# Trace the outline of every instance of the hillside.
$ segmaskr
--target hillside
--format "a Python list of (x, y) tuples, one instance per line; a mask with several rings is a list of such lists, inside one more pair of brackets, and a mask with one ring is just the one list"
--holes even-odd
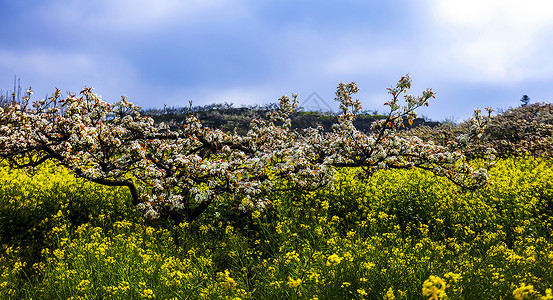
[[(278, 108), (276, 104), (271, 104), (264, 106), (234, 107), (232, 104), (224, 103), (226, 104), (215, 104), (203, 106), (197, 106), (189, 108), (183, 107), (175, 107), (159, 109), (153, 108), (143, 110), (142, 113), (151, 117), (157, 122), (165, 122), (173, 129), (180, 127), (184, 124), (187, 117), (191, 115), (198, 117), (204, 126), (220, 129), (227, 132), (236, 130), (239, 133), (244, 133), (248, 130), (251, 119), (262, 117)], [(332, 125), (338, 122), (337, 114), (333, 114), (315, 111), (297, 111), (291, 117), (292, 123), (292, 127), (298, 129), (315, 128), (321, 126), (327, 132), (332, 130)], [(370, 124), (376, 120), (387, 118), (383, 115), (365, 114), (360, 114), (353, 123), (360, 131), (369, 132)], [(406, 119), (404, 123), (406, 129), (424, 125), (432, 127), (439, 125), (439, 122), (429, 122), (422, 118), (416, 118), (411, 126)]]

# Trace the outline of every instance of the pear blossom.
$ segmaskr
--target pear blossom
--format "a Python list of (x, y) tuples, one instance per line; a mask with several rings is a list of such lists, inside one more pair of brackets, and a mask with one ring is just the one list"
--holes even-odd
[[(387, 89), (392, 99), (385, 104), (391, 108), (385, 119), (373, 122), (370, 133), (361, 132), (352, 123), (361, 108), (361, 102), (352, 97), (360, 89), (353, 83), (340, 83), (336, 92), (336, 99), (340, 104), (341, 113), (331, 132), (324, 132), (320, 127), (301, 130), (292, 129), (290, 116), (298, 106), (297, 95), (280, 97), (280, 107), (263, 118), (252, 120), (248, 133), (242, 134), (205, 127), (197, 117), (191, 115), (181, 129), (173, 130), (165, 123), (156, 123), (149, 117), (141, 115), (140, 108), (123, 97), (118, 103), (110, 104), (100, 99), (91, 88), (86, 88), (77, 95), (71, 93), (63, 100), (58, 89), (47, 99), (36, 101), (29, 105), (11, 104), (0, 109), (0, 158), (16, 168), (34, 168), (49, 160), (67, 168), (80, 178), (104, 185), (128, 187), (133, 204), (142, 209), (148, 218), (169, 218), (176, 222), (193, 221), (223, 195), (233, 195), (239, 202), (238, 209), (261, 211), (271, 204), (265, 195), (276, 190), (313, 190), (332, 183), (335, 168), (349, 167), (356, 168), (361, 176), (369, 178), (377, 170), (393, 168), (407, 169), (416, 167), (431, 171), (465, 188), (478, 188), (490, 182), (486, 170), (493, 165), (493, 149), (486, 153), (488, 160), (483, 168), (474, 171), (461, 151), (468, 145), (478, 139), (487, 123), (487, 119), (476, 112), (468, 132), (446, 146), (423, 141), (416, 137), (402, 137), (397, 134), (406, 119), (412, 121), (416, 116), (415, 110), (435, 97), (432, 90), (426, 90), (419, 96), (407, 95), (412, 79), (404, 75), (395, 87)], [(401, 97), (407, 105), (401, 105)]]

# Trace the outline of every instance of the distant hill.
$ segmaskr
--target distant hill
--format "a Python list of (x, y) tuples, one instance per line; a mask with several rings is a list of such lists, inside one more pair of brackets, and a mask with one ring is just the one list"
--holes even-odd
[[(236, 131), (240, 133), (244, 133), (248, 130), (251, 120), (255, 118), (263, 118), (268, 113), (278, 108), (277, 104), (271, 104), (263, 106), (235, 107), (231, 104), (226, 103), (224, 104), (215, 104), (203, 106), (189, 107), (166, 107), (162, 109), (146, 109), (141, 112), (153, 118), (155, 122), (164, 122), (169, 125), (172, 129), (176, 129), (184, 125), (186, 118), (191, 115), (198, 117), (204, 126), (220, 129), (224, 131)], [(338, 122), (337, 114), (326, 113), (315, 111), (297, 111), (291, 117), (292, 127), (298, 129), (302, 129), (321, 126), (324, 131), (332, 131), (332, 125)], [(379, 119), (386, 119), (385, 115), (361, 114), (355, 119), (354, 124), (359, 130), (366, 132), (370, 130), (370, 124)], [(429, 122), (422, 118), (416, 118), (411, 126), (406, 119), (404, 123), (406, 129), (425, 125), (431, 127), (439, 125), (439, 122)]]

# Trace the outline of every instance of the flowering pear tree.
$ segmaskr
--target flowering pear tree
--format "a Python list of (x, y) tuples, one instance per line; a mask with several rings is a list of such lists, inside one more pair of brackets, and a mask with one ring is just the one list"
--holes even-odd
[[(330, 166), (317, 166), (317, 172), (311, 171), (312, 165), (302, 149), (302, 145), (295, 143), (295, 133), (290, 130), (290, 121), (287, 117), (293, 110), (294, 103), (287, 97), (281, 97), (281, 108), (269, 116), (269, 120), (254, 120), (248, 134), (244, 136), (203, 127), (199, 120), (191, 116), (181, 131), (170, 131), (165, 124), (154, 124), (152, 118), (141, 116), (138, 108), (124, 98), (113, 105), (104, 102), (88, 88), (82, 91), (79, 96), (71, 95), (61, 100), (59, 89), (48, 99), (33, 102), (32, 106), (15, 104), (0, 109), (0, 156), (15, 168), (34, 168), (50, 159), (70, 169), (75, 175), (102, 185), (128, 187), (132, 196), (133, 204), (143, 208), (149, 217), (167, 217), (179, 222), (184, 219), (191, 221), (201, 214), (213, 200), (222, 194), (234, 194), (244, 197), (239, 207), (243, 209), (263, 209), (267, 203), (262, 194), (271, 190), (277, 180), (289, 181), (289, 189), (315, 189), (327, 183), (331, 177), (326, 175)], [(33, 93), (29, 90), (25, 100)]]
[[(340, 102), (341, 113), (339, 117), (339, 123), (334, 125), (334, 131), (330, 133), (324, 133), (311, 130), (307, 136), (313, 140), (313, 149), (319, 160), (336, 167), (358, 167), (361, 175), (367, 177), (381, 169), (399, 169), (420, 168), (431, 171), (437, 175), (446, 177), (456, 184), (464, 188), (473, 189), (483, 186), (489, 182), (487, 170), (494, 162), (494, 150), (489, 148), (486, 154), (486, 161), (483, 167), (475, 170), (469, 165), (465, 156), (462, 151), (465, 147), (479, 139), (489, 119), (490, 109), (487, 116), (482, 116), (477, 109), (471, 120), (470, 131), (449, 142), (447, 146), (437, 145), (430, 141), (426, 142), (414, 136), (405, 137), (398, 133), (405, 119), (411, 124), (417, 116), (415, 110), (420, 107), (429, 105), (429, 99), (435, 97), (432, 89), (427, 89), (419, 96), (413, 96), (407, 93), (411, 86), (411, 79), (408, 75), (400, 79), (396, 87), (387, 89), (392, 99), (384, 104), (391, 108), (385, 119), (375, 121), (371, 126), (371, 134), (366, 134), (356, 128), (353, 124), (354, 116), (362, 109), (359, 100), (353, 100), (352, 95), (359, 91), (354, 83), (347, 84), (341, 83), (338, 87), (336, 94), (336, 100)], [(400, 105), (400, 99), (403, 94), (405, 105)]]
[(158, 131), (151, 119), (140, 116), (136, 107), (125, 99), (113, 105), (100, 100), (98, 96), (92, 93), (92, 89), (86, 88), (81, 92), (79, 97), (70, 94), (66, 99), (61, 99), (59, 89), (49, 98), (32, 103), (32, 107), (28, 107), (31, 90), (27, 91), (23, 104), (14, 104), (0, 109), (0, 156), (8, 161), (15, 168), (30, 168), (35, 167), (51, 159), (66, 167), (80, 177), (104, 185), (129, 187), (136, 205), (139, 197), (132, 175), (139, 168), (146, 168), (144, 146), (147, 139), (155, 137)]
[[(407, 75), (399, 81), (396, 87), (388, 89), (393, 99), (385, 104), (391, 108), (387, 118), (372, 124), (370, 135), (360, 131), (353, 125), (354, 115), (362, 109), (360, 102), (351, 98), (358, 90), (354, 83), (338, 85), (336, 100), (340, 102), (341, 114), (331, 133), (318, 129), (292, 130), (290, 117), (297, 105), (296, 97), (280, 97), (280, 107), (263, 119), (253, 119), (246, 135), (204, 127), (196, 117), (190, 115), (182, 129), (172, 130), (163, 123), (155, 124), (151, 118), (141, 115), (138, 107), (124, 99), (112, 105), (103, 101), (87, 87), (79, 94), (62, 99), (58, 89), (50, 98), (30, 103), (30, 89), (23, 104), (12, 104), (0, 109), (0, 157), (16, 168), (32, 168), (50, 160), (71, 170), (76, 176), (103, 185), (128, 187), (134, 204), (144, 209), (146, 216), (168, 218), (177, 222), (194, 220), (223, 195), (234, 195), (239, 208), (262, 210), (269, 204), (264, 195), (274, 190), (314, 190), (332, 182), (334, 168), (355, 167), (366, 177), (380, 169), (395, 168), (423, 168), (448, 178), (458, 185), (469, 188), (477, 188), (488, 182), (486, 168), (473, 170), (462, 153), (463, 146), (477, 138), (486, 123), (486, 119), (476, 112), (472, 130), (446, 146), (441, 146), (412, 137), (400, 137), (397, 133), (405, 118), (411, 122), (416, 116), (415, 109), (427, 103), (434, 95), (431, 89), (416, 97), (406, 94), (412, 81)], [(401, 94), (405, 97), (406, 106), (399, 105)], [(493, 155), (490, 151), (489, 162), (485, 167), (491, 166)]]
[(269, 116), (268, 120), (253, 120), (250, 129), (246, 135), (240, 135), (236, 133), (225, 133), (220, 130), (203, 127), (199, 120), (192, 116), (188, 120), (176, 139), (166, 139), (160, 138), (151, 140), (146, 149), (147, 162), (155, 169), (140, 174), (144, 180), (151, 183), (152, 189), (144, 197), (139, 205), (145, 209), (147, 215), (153, 217), (168, 216), (177, 221), (183, 218), (193, 220), (200, 214), (221, 194), (234, 194), (243, 200), (237, 206), (241, 209), (255, 209), (262, 210), (268, 204), (264, 197), (266, 193), (277, 188), (302, 189), (315, 189), (326, 184), (332, 179), (330, 165), (315, 165), (307, 152), (303, 143), (297, 141), (295, 132), (290, 129), (291, 125), (288, 116), (293, 110), (294, 102), (283, 96), (280, 100), (280, 109)]

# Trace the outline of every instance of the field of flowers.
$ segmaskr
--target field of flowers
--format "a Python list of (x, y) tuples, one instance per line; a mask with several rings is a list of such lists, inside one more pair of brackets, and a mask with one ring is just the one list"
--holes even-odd
[(109, 188), (78, 179), (65, 170), (51, 165), (43, 165), (30, 174), (4, 166), (0, 167), (0, 299), (367, 299), (553, 299), (553, 160), (548, 158), (519, 157), (501, 159), (490, 172), (494, 184), (475, 191), (462, 191), (445, 179), (424, 171), (390, 170), (377, 172), (368, 182), (356, 180), (351, 170), (340, 170), (333, 186), (312, 192), (284, 192), (271, 194), (270, 207), (262, 212), (245, 213), (233, 207), (234, 199), (219, 202), (194, 222), (174, 226), (167, 222), (146, 220), (131, 204), (131, 196), (126, 188)]

